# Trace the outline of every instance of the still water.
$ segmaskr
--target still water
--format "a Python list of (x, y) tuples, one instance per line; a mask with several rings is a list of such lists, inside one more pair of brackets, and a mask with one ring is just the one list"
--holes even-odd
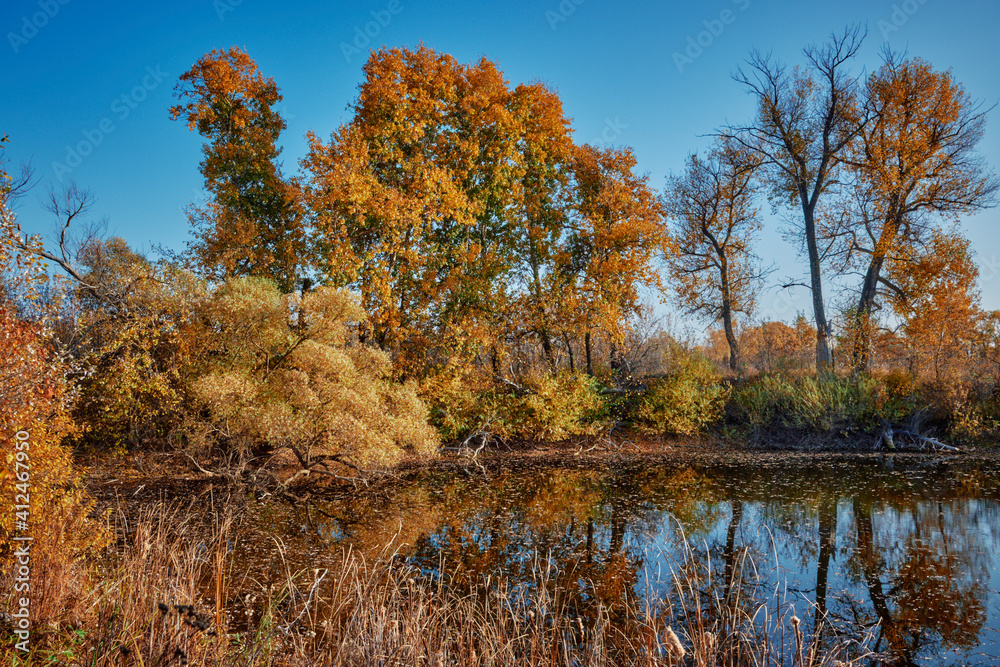
[(581, 614), (598, 603), (610, 611), (625, 600), (668, 601), (676, 594), (676, 580), (694, 572), (700, 577), (693, 605), (742, 604), (755, 619), (799, 617), (807, 634), (820, 634), (820, 641), (854, 641), (876, 655), (870, 665), (1000, 665), (1000, 460), (973, 456), (946, 458), (917, 455), (800, 455), (777, 453), (577, 460), (550, 465), (515, 462), (484, 468), (475, 465), (417, 470), (390, 481), (333, 498), (290, 506), (265, 501), (253, 523), (267, 535), (282, 535), (288, 544), (286, 557), (304, 569), (333, 557), (346, 545), (371, 555), (392, 544), (402, 558), (432, 576), (441, 570), (531, 586), (541, 561)]

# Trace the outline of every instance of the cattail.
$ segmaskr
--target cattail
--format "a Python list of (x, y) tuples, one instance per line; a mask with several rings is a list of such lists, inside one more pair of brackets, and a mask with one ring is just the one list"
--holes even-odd
[(672, 629), (672, 627), (668, 626), (665, 633), (665, 646), (669, 654), (678, 658), (683, 658), (686, 652), (680, 640), (676, 634)]

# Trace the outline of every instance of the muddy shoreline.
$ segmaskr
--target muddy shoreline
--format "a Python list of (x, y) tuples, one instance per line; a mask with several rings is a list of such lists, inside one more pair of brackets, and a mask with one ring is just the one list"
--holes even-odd
[(347, 491), (388, 486), (423, 472), (463, 472), (473, 475), (551, 467), (607, 467), (643, 461), (653, 465), (675, 463), (680, 459), (696, 463), (758, 459), (821, 458), (844, 456), (898, 457), (926, 459), (968, 455), (991, 459), (1000, 459), (1000, 449), (992, 445), (963, 445), (961, 454), (904, 446), (892, 451), (873, 445), (877, 438), (869, 434), (838, 434), (783, 431), (772, 434), (757, 433), (748, 438), (725, 438), (715, 434), (695, 436), (674, 436), (627, 433), (613, 439), (590, 437), (569, 439), (561, 442), (516, 442), (484, 449), (446, 447), (437, 458), (408, 457), (393, 468), (370, 471), (356, 481), (307, 480), (286, 491), (279, 484), (297, 470), (288, 460), (282, 461), (281, 452), (250, 464), (243, 482), (205, 474), (186, 458), (170, 451), (131, 453), (123, 459), (95, 458), (85, 462), (87, 490), (102, 504), (118, 501), (144, 501), (203, 495), (215, 492), (231, 493), (241, 488), (267, 494), (280, 490), (292, 501), (314, 497), (335, 497)]

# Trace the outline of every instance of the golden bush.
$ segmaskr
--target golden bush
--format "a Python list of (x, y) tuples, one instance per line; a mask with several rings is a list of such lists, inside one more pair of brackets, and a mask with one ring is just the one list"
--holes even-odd
[(216, 441), (226, 445), (245, 448), (260, 444), (272, 448), (291, 447), (304, 465), (336, 460), (359, 467), (389, 464), (399, 460), (407, 450), (423, 456), (434, 451), (438, 443), (437, 434), (428, 421), (428, 411), (413, 383), (398, 384), (391, 380), (391, 361), (384, 352), (359, 343), (354, 334), (355, 326), (364, 320), (364, 314), (350, 293), (325, 287), (305, 294), (281, 294), (273, 282), (255, 277), (228, 280), (205, 304), (200, 335), (205, 343), (191, 372), (190, 392), (207, 409)]

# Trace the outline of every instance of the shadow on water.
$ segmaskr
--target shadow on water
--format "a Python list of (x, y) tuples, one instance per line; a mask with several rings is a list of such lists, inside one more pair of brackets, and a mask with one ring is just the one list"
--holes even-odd
[[(452, 582), (506, 581), (514, 590), (538, 581), (537, 568), (547, 569), (546, 585), (557, 588), (570, 613), (587, 619), (603, 608), (613, 623), (637, 602), (672, 601), (679, 594), (671, 576), (692, 567), (711, 574), (706, 580), (718, 590), (699, 598), (700, 612), (711, 619), (719, 604), (744, 606), (749, 616), (764, 611), (795, 614), (820, 642), (857, 638), (876, 654), (872, 665), (1000, 665), (1000, 460), (979, 458), (933, 459), (917, 456), (802, 456), (772, 455), (629, 460), (540, 467), (517, 464), (476, 475), (460, 469), (422, 469), (378, 488), (294, 507), (262, 502), (245, 530), (259, 531), (261, 546), (280, 538), (290, 567), (311, 568), (336, 559), (344, 545), (371, 555), (392, 544), (402, 558), (433, 578), (446, 568)], [(273, 551), (241, 553), (241, 570), (274, 572)], [(670, 606), (677, 614), (690, 613), (691, 603)]]

